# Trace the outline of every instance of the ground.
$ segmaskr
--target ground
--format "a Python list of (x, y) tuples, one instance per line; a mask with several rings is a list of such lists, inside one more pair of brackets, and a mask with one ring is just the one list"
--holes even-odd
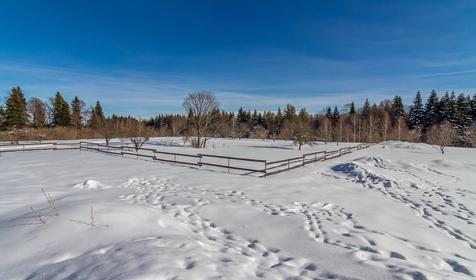
[[(476, 274), (476, 185), (476, 149), (449, 148), (444, 156), (431, 145), (396, 142), (385, 142), (344, 156), (266, 178), (239, 175), (108, 155), (85, 151), (42, 151), (0, 154), (0, 247), (3, 254), (0, 264), (0, 279), (254, 279), (472, 279)], [(290, 142), (251, 140), (215, 140), (209, 143), (208, 153), (236, 155), (265, 159), (278, 159), (301, 154)], [(194, 152), (191, 148), (180, 147), (181, 139), (156, 139), (150, 144), (160, 149)], [(335, 149), (344, 145), (322, 144), (307, 146), (303, 152)], [(59, 215), (54, 215), (42, 192), (42, 187), (54, 198)], [(45, 225), (38, 222), (30, 207), (40, 212)]]

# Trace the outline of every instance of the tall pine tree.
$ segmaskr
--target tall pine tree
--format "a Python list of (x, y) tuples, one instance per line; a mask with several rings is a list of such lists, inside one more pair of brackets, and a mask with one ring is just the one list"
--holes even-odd
[(449, 94), (446, 92), (444, 96), (440, 98), (439, 105), (440, 112), (439, 116), (438, 123), (452, 123), (454, 117), (452, 114), (452, 102)]
[(349, 111), (349, 115), (350, 114), (352, 115), (356, 113), (355, 105), (353, 101), (352, 101), (350, 105)]
[(401, 96), (396, 95), (393, 100), (391, 105), (390, 114), (392, 126), (394, 126), (398, 123), (399, 119), (403, 117), (404, 115), (404, 107), (403, 102)]
[(331, 108), (332, 107), (327, 107), (326, 112), (326, 117), (331, 123), (333, 119), (333, 114)]
[(55, 127), (62, 126), (70, 126), (71, 122), (69, 107), (68, 103), (65, 101), (60, 92), (57, 92), (52, 102), (53, 118), (53, 124)]
[(285, 109), (284, 112), (284, 119), (288, 120), (289, 122), (293, 123), (295, 122), (297, 117), (296, 112), (296, 110), (294, 106), (290, 104), (287, 104)]
[(423, 128), (424, 116), (424, 111), (422, 103), (422, 100), (420, 92), (417, 92), (414, 102), (410, 109), (408, 117), (408, 127), (422, 130)]
[(16, 87), (11, 90), (9, 97), (6, 102), (6, 110), (5, 114), (6, 120), (6, 125), (10, 127), (22, 128), (22, 127), (26, 126), (28, 118), (27, 111), (27, 105), (26, 100), (20, 87)]
[(361, 115), (362, 121), (366, 122), (368, 120), (370, 113), (370, 104), (368, 100), (367, 98), (364, 104), (362, 109), (362, 113)]
[(76, 128), (78, 129), (81, 128), (82, 124), (82, 113), (84, 106), (84, 102), (76, 96), (75, 96), (72, 102), (71, 103), (71, 125)]
[(332, 121), (334, 127), (339, 121), (340, 119), (340, 114), (337, 107), (336, 105), (332, 114)]
[(458, 129), (462, 131), (471, 125), (472, 121), (471, 108), (468, 99), (464, 94), (460, 94), (457, 98), (456, 105), (457, 110), (456, 111), (455, 123)]
[(97, 100), (96, 105), (92, 110), (91, 112), (90, 127), (96, 129), (101, 127), (105, 119), (103, 112), (102, 107), (99, 101), (98, 102)]
[(439, 122), (440, 116), (440, 106), (437, 94), (435, 90), (432, 90), (425, 106), (425, 112), (424, 129), (427, 130)]

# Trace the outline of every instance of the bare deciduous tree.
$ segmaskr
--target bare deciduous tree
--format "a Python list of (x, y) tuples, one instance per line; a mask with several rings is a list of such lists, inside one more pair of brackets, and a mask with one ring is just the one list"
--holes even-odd
[(299, 122), (294, 125), (293, 130), (293, 144), (298, 145), (298, 149), (301, 150), (301, 147), (306, 144), (312, 144), (315, 142), (315, 138), (313, 134), (312, 135), (312, 130), (309, 124), (307, 123), (306, 123)]
[(469, 140), (471, 143), (472, 147), (475, 147), (476, 149), (476, 124), (475, 122), (468, 130), (468, 136)]
[(441, 152), (443, 155), (445, 152), (446, 148), (454, 143), (457, 137), (457, 131), (451, 125), (447, 124), (443, 124), (438, 126), (436, 125), (432, 127), (428, 133), (428, 141), (429, 143), (434, 145), (438, 145)]
[(240, 123), (237, 128), (237, 133), (236, 131), (239, 140), (241, 140), (241, 138), (246, 137), (248, 136), (250, 129), (250, 128), (249, 124), (245, 123)]
[(120, 135), (120, 129), (118, 124), (111, 120), (104, 120), (98, 129), (99, 134), (105, 139), (106, 143), (107, 147), (108, 146), (111, 139)]
[(389, 116), (388, 112), (384, 112), (383, 115), (383, 121), (382, 125), (383, 129), (384, 141), (387, 141), (388, 130), (389, 122)]
[(269, 134), (268, 130), (266, 130), (263, 126), (259, 125), (255, 127), (253, 133), (252, 131), (252, 136), (255, 138), (259, 138), (263, 140), (263, 141), (268, 138), (268, 134)]
[(130, 140), (132, 143), (136, 152), (150, 139), (148, 131), (144, 124), (143, 125), (142, 121), (131, 127), (130, 134)]
[(31, 97), (28, 102), (27, 107), (28, 113), (30, 118), (30, 122), (33, 127), (37, 128), (41, 128), (45, 126), (47, 121), (46, 116), (47, 109), (45, 103), (41, 100), (39, 98)]
[(206, 145), (208, 129), (211, 121), (211, 116), (213, 112), (219, 108), (219, 104), (214, 95), (210, 92), (199, 92), (197, 93), (192, 93), (187, 96), (182, 104), (188, 114), (188, 119), (193, 131), (195, 138), (192, 142), (192, 145), (197, 148), (204, 148)]

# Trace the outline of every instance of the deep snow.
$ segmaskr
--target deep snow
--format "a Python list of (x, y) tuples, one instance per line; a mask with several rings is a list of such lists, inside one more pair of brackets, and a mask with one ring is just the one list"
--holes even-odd
[[(40, 151), (20, 153), (3, 153), (0, 158), (0, 250), (2, 254), (0, 265), (0, 279), (216, 279), (287, 278), (316, 279), (467, 279), (476, 276), (476, 185), (476, 149), (449, 148), (444, 156), (431, 145), (397, 142), (386, 142), (344, 156), (267, 178), (236, 175), (134, 159), (123, 158), (85, 151)], [(279, 159), (301, 154), (289, 142), (252, 140), (211, 140), (207, 152), (267, 159)], [(194, 151), (190, 148), (180, 147), (181, 139), (156, 139), (150, 144), (165, 150)], [(40, 189), (45, 188), (55, 199), (60, 215), (54, 216)], [(334, 144), (306, 147), (304, 152), (339, 148)], [(38, 224), (30, 206), (41, 212), (47, 224)], [(91, 226), (91, 205), (95, 224)]]

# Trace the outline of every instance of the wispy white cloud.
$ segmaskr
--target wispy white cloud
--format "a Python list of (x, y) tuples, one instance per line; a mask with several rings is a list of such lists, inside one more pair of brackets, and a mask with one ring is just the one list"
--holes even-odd
[(421, 77), (435, 77), (446, 76), (463, 75), (468, 74), (472, 74), (476, 73), (476, 69), (471, 69), (473, 70), (458, 71), (448, 72), (434, 73), (421, 75)]
[(0, 92), (6, 93), (14, 85), (21, 85), (27, 96), (35, 96), (45, 99), (51, 96), (58, 90), (70, 100), (77, 94), (91, 105), (97, 100), (101, 100), (107, 113), (131, 114), (143, 117), (150, 116), (160, 113), (171, 113), (182, 112), (181, 104), (183, 99), (188, 93), (201, 90), (209, 90), (215, 93), (225, 110), (236, 110), (241, 106), (252, 109), (265, 110), (275, 110), (290, 103), (298, 107), (305, 107), (312, 112), (321, 111), (323, 107), (337, 105), (341, 108), (352, 100), (361, 105), (367, 97), (372, 103), (392, 97), (396, 94), (402, 95), (407, 101), (411, 101), (416, 91), (429, 91), (434, 88), (443, 91), (474, 90), (474, 86), (468, 84), (448, 83), (447, 78), (452, 79), (464, 75), (474, 75), (476, 69), (459, 71), (416, 74), (372, 75), (363, 77), (358, 75), (325, 75), (313, 74), (313, 67), (335, 67), (334, 71), (346, 67), (358, 70), (359, 66), (373, 67), (369, 63), (362, 61), (354, 61), (355, 65), (350, 62), (330, 61), (309, 57), (310, 62), (306, 62), (306, 57), (302, 56), (298, 61), (310, 69), (287, 79), (285, 70), (276, 77), (255, 78), (243, 78), (239, 74), (235, 80), (233, 76), (195, 75), (167, 75), (162, 73), (128, 70), (109, 70), (105, 72), (83, 68), (74, 68), (14, 63), (5, 63), (0, 65)]

